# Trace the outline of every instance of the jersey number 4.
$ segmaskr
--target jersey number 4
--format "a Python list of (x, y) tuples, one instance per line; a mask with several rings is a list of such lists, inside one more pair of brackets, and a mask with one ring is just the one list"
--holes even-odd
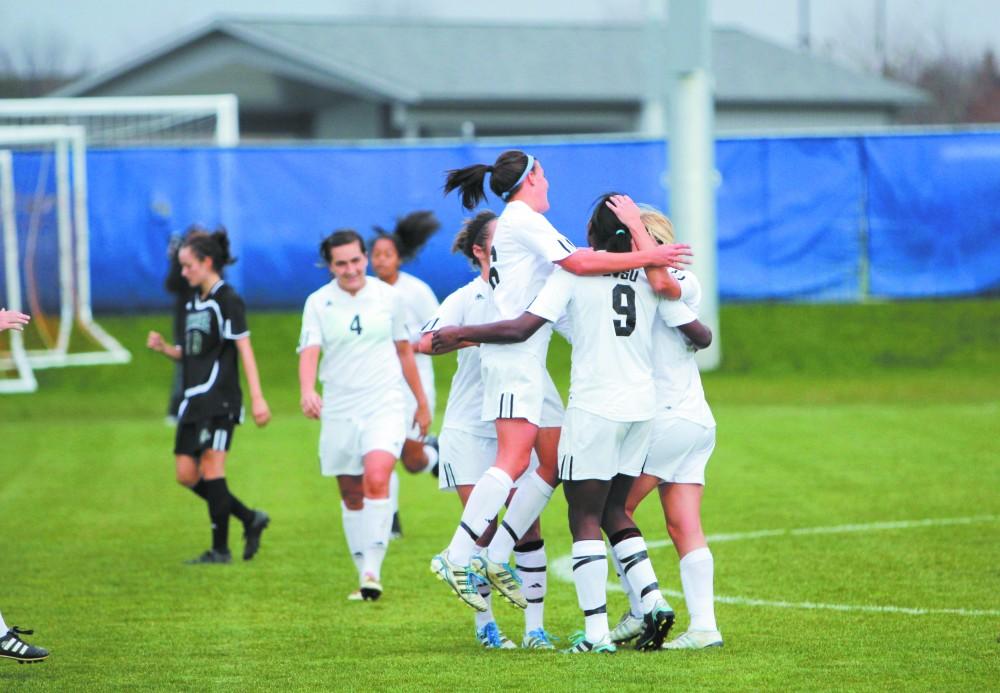
[(613, 318), (612, 322), (616, 336), (623, 337), (630, 336), (634, 331), (636, 324), (636, 315), (635, 292), (631, 285), (617, 284), (612, 291), (612, 306), (614, 311), (623, 318)]
[(361, 335), (362, 331), (360, 320), (360, 316), (356, 314), (353, 319), (350, 325), (349, 329), (357, 334), (357, 335)]

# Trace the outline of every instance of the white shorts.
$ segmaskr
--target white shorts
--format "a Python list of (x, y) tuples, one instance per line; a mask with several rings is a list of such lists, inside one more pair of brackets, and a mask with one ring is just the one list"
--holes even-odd
[[(445, 426), (439, 436), (439, 490), (455, 490), (457, 486), (476, 484), (487, 470), (495, 464), (497, 451), (497, 438), (481, 436)], [(515, 481), (515, 488), (539, 465), (537, 455), (532, 451), (528, 470)]]
[(389, 410), (377, 412), (363, 419), (322, 419), (319, 448), (321, 473), (325, 476), (363, 476), (363, 457), (371, 451), (382, 450), (398, 458), (402, 450), (406, 432), (406, 424), (402, 411), (398, 407)]
[(612, 421), (580, 409), (572, 408), (567, 410), (558, 449), (558, 471), (560, 480), (575, 481), (596, 479), (609, 480), (619, 474), (638, 476), (646, 459), (653, 421), (629, 422)]
[(543, 363), (529, 352), (514, 350), (502, 350), (481, 354), (482, 372), (484, 391), (482, 414), (482, 421), (493, 421), (497, 419), (523, 418), (541, 428), (562, 426), (564, 408), (561, 397)]
[(657, 477), (666, 483), (684, 483), (705, 485), (705, 469), (715, 446), (716, 436), (716, 428), (703, 426), (686, 419), (661, 414), (655, 419), (648, 453), (643, 472)]
[[(419, 427), (414, 422), (417, 406), (416, 400), (408, 385), (404, 385), (405, 410), (406, 414), (405, 424), (407, 427), (406, 439), (411, 440), (423, 441), (423, 437), (420, 433)], [(429, 384), (422, 381), (422, 385), (428, 402), (431, 418), (433, 420), (436, 407), (436, 393), (433, 378)]]

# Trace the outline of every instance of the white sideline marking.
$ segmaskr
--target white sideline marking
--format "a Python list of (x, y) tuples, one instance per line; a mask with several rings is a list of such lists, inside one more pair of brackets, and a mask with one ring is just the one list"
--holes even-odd
[[(775, 537), (816, 535), (975, 524), (1000, 521), (1000, 515), (983, 515), (969, 517), (892, 521), (805, 528), (779, 529), (709, 535), (705, 538), (709, 544), (723, 542)], [(1000, 610), (977, 610), (957, 608), (917, 608), (886, 605), (858, 605), (764, 600), (747, 597), (715, 595), (714, 600), (719, 603), (739, 605), (797, 609), (845, 611), (915, 615), (951, 615), (976, 617), (985, 616), (991, 617), (1000, 616)], [(549, 563), (552, 574), (565, 582), (572, 583), (572, 556), (567, 555), (555, 559)], [(647, 543), (648, 549), (671, 546), (670, 540), (655, 540)], [(683, 592), (661, 588), (661, 592), (670, 597), (683, 598)], [(608, 583), (608, 590), (621, 592), (621, 585), (617, 581)]]

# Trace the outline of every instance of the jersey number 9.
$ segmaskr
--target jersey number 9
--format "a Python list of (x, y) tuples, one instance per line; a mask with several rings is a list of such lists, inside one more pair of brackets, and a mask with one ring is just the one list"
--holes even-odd
[(612, 307), (616, 314), (621, 315), (624, 319), (613, 319), (612, 322), (616, 336), (623, 337), (630, 336), (634, 331), (636, 324), (635, 290), (630, 286), (619, 284), (612, 289)]

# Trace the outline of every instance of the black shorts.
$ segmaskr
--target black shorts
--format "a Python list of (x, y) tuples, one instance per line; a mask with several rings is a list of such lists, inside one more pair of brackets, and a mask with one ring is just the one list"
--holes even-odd
[(206, 450), (229, 451), (234, 431), (237, 421), (228, 415), (224, 415), (205, 420), (192, 422), (182, 422), (178, 424), (175, 439), (174, 454), (198, 457)]

